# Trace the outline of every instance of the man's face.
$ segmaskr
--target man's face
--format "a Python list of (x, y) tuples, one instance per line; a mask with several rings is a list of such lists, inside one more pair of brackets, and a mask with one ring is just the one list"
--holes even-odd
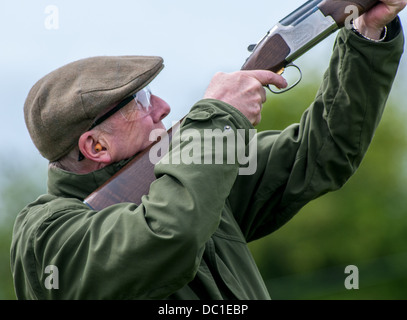
[[(150, 141), (150, 134), (152, 130), (158, 129), (165, 130), (165, 127), (162, 121), (170, 112), (170, 106), (163, 100), (157, 96), (151, 94), (151, 110), (148, 114), (140, 116), (135, 116), (129, 120), (123, 115), (129, 110), (123, 110), (123, 112), (117, 112), (110, 120), (115, 132), (110, 137), (110, 151), (113, 162), (116, 162), (130, 157), (141, 151), (150, 145), (154, 141)], [(134, 101), (132, 101), (127, 108), (131, 108)], [(138, 112), (137, 110), (133, 110), (130, 112)]]

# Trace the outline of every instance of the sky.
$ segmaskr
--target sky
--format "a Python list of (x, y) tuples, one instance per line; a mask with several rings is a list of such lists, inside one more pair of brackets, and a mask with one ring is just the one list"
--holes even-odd
[[(0, 11), (1, 48), (0, 53), (0, 87), (2, 124), (0, 128), (0, 143), (3, 159), (11, 155), (16, 155), (31, 161), (45, 161), (32, 144), (23, 120), (23, 105), (28, 92), (35, 82), (49, 72), (67, 63), (86, 57), (104, 55), (158, 55), (164, 58), (165, 68), (151, 85), (152, 91), (170, 104), (172, 111), (166, 122), (167, 127), (184, 116), (193, 104), (201, 98), (212, 76), (218, 71), (231, 72), (239, 70), (248, 55), (247, 46), (260, 40), (271, 27), (302, 4), (304, 0), (277, 1), (271, 0), (215, 0), (196, 1), (178, 0), (133, 1), (129, 0), (69, 0), (1, 0)], [(299, 65), (304, 64), (321, 74), (326, 68), (334, 39), (333, 35), (296, 61)], [(407, 74), (407, 62), (404, 56), (400, 69), (400, 74)], [(407, 12), (403, 12), (400, 18), (407, 24)]]

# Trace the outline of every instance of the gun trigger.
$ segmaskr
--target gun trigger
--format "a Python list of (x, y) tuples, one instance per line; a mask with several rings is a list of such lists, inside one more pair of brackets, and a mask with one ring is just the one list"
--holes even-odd
[(253, 52), (256, 46), (256, 44), (252, 44), (250, 45), (249, 45), (247, 49), (249, 52)]
[(277, 75), (282, 75), (284, 72), (285, 68), (284, 67), (275, 73), (279, 74)]

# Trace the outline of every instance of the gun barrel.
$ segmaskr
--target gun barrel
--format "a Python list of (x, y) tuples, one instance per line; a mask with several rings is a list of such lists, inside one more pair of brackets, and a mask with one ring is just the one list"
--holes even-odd
[(315, 8), (316, 10), (318, 4), (324, 0), (310, 0), (305, 3), (280, 21), (279, 23), (282, 25), (287, 26), (291, 25), (294, 26), (302, 20), (304, 16), (307, 16), (310, 11), (315, 11)]

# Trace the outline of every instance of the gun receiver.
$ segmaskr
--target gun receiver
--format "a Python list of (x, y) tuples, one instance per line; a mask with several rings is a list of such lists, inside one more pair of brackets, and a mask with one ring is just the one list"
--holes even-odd
[[(278, 23), (266, 35), (254, 48), (252, 53), (243, 66), (242, 70), (264, 69), (279, 73), (292, 62), (312, 47), (336, 30), (344, 26), (345, 20), (349, 17), (348, 6), (352, 5), (356, 7), (360, 15), (372, 7), (378, 0), (356, 0), (352, 1), (332, 0), (312, 0), (307, 2)], [(93, 210), (100, 210), (116, 203), (125, 202), (130, 202), (140, 205), (142, 196), (148, 194), (150, 185), (155, 179), (153, 171), (154, 167), (149, 158), (149, 151), (153, 145), (140, 153), (103, 185), (96, 190), (83, 201)], [(169, 137), (177, 129), (170, 128), (167, 133)]]

